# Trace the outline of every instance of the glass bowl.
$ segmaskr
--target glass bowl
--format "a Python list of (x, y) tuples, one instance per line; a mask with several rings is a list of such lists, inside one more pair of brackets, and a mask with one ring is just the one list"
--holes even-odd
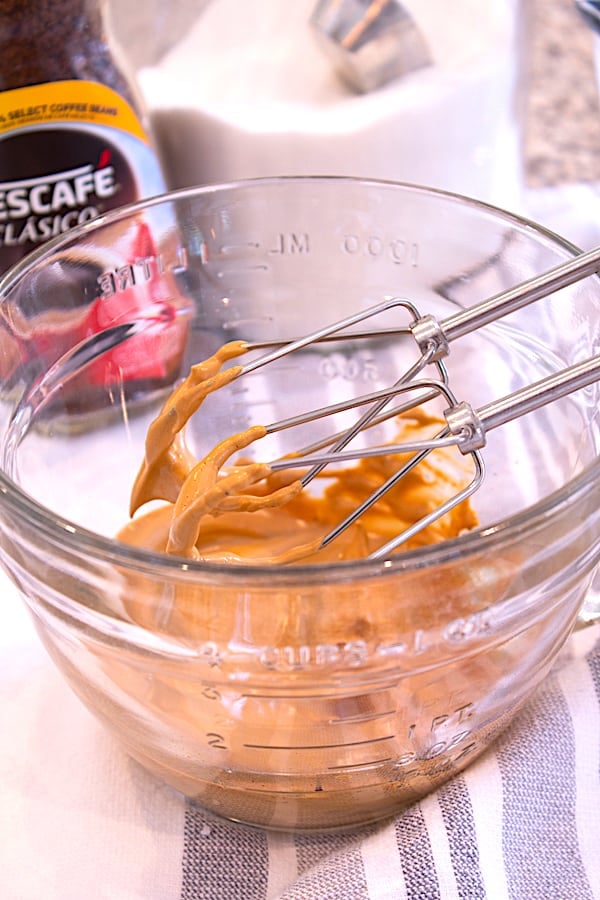
[[(397, 294), (442, 318), (567, 259), (578, 250), (535, 224), (465, 198), (410, 185), (332, 178), (278, 178), (182, 191), (111, 213), (46, 245), (9, 272), (1, 281), (0, 545), (3, 563), (22, 593), (45, 647), (75, 692), (136, 760), (160, 778), (207, 808), (233, 820), (278, 829), (329, 829), (353, 826), (390, 816), (458, 772), (485, 750), (544, 677), (583, 610), (589, 619), (598, 609), (584, 607), (600, 547), (598, 386), (594, 385), (491, 433), (485, 451), (486, 479), (473, 500), (480, 526), (436, 545), (401, 550), (388, 558), (284, 567), (195, 561), (129, 546), (114, 537), (128, 519), (129, 492), (144, 453), (145, 431), (174, 381), (227, 340), (293, 338)], [(447, 363), (454, 391), (477, 407), (598, 351), (600, 340), (600, 281), (593, 276), (454, 343)], [(323, 344), (246, 377), (235, 391), (217, 396), (190, 422), (187, 439), (196, 454), (249, 423), (274, 421), (302, 408), (389, 385), (406, 365), (397, 334), (370, 341)], [(290, 448), (281, 437), (277, 452)]]

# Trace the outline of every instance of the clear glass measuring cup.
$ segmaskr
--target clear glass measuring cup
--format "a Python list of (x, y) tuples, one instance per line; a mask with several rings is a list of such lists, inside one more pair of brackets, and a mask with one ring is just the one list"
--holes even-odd
[[(464, 198), (411, 186), (347, 179), (291, 178), (192, 189), (111, 214), (52, 243), (7, 275), (0, 284), (0, 359), (3, 375), (0, 435), (0, 546), (3, 563), (19, 587), (49, 654), (83, 701), (136, 759), (158, 776), (217, 813), (236, 820), (281, 829), (324, 829), (352, 826), (393, 814), (458, 771), (484, 751), (545, 675), (581, 612), (600, 548), (598, 387), (592, 387), (489, 435), (486, 482), (474, 501), (481, 527), (440, 545), (403, 552), (388, 560), (287, 568), (199, 563), (126, 546), (113, 538), (127, 519), (129, 492), (143, 453), (145, 432), (171, 381), (228, 339), (293, 337), (396, 294), (442, 317), (571, 257), (577, 250), (541, 227)], [(455, 343), (448, 364), (455, 391), (477, 406), (599, 350), (600, 281), (592, 277)], [(189, 428), (189, 443), (196, 453), (251, 422), (273, 421), (305, 407), (388, 385), (405, 365), (396, 338), (392, 336), (376, 344), (315, 346), (293, 361), (249, 376), (242, 389), (207, 406)]]

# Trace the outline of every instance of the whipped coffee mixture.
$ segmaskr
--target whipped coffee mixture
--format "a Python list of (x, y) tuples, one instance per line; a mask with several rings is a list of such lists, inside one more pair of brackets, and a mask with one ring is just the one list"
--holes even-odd
[[(431, 454), (410, 472), (370, 510), (325, 548), (321, 548), (322, 539), (342, 518), (398, 470), (400, 456), (391, 454), (325, 470), (326, 485), (318, 497), (302, 487), (297, 469), (274, 473), (266, 463), (237, 459), (228, 466), (229, 459), (266, 435), (265, 427), (258, 425), (224, 439), (198, 462), (186, 447), (183, 428), (207, 396), (239, 376), (239, 364), (223, 369), (224, 364), (246, 352), (244, 342), (231, 342), (221, 347), (212, 357), (192, 367), (188, 377), (175, 389), (148, 430), (144, 459), (132, 490), (130, 512), (132, 516), (149, 501), (163, 500), (166, 504), (134, 518), (120, 531), (119, 538), (125, 542), (193, 559), (278, 565), (294, 562), (319, 562), (362, 558), (455, 494), (466, 481), (467, 473), (448, 452)], [(429, 544), (450, 538), (478, 524), (470, 503), (465, 501), (414, 537), (407, 546)], [(418, 409), (398, 418), (398, 441), (432, 436), (441, 428), (439, 420)]]

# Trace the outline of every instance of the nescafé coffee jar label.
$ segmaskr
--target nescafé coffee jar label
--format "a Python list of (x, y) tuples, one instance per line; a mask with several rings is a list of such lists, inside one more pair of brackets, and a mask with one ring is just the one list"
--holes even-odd
[(43, 242), (107, 210), (164, 191), (165, 186), (159, 162), (149, 140), (148, 127), (134, 80), (122, 65), (123, 56), (111, 37), (105, 0), (52, 0), (51, 4), (33, 0), (0, 0), (0, 272), (6, 271), (15, 262)]
[(129, 103), (111, 88), (93, 82), (69, 80), (5, 91), (0, 96), (0, 270), (4, 271), (41, 243), (110, 209), (163, 190), (162, 176), (156, 157), (143, 127)]
[[(110, 37), (104, 0), (0, 0), (0, 272), (5, 272), (27, 254), (59, 235), (67, 236), (66, 242), (24, 272), (4, 300), (0, 320), (0, 343), (5, 364), (0, 373), (0, 395), (11, 396), (12, 384), (38, 383), (44, 372), (57, 372), (64, 363), (69, 375), (53, 395), (44, 396), (44, 412), (53, 422), (63, 417), (70, 427), (79, 427), (117, 405), (134, 403), (168, 387), (179, 374), (186, 341), (189, 299), (180, 292), (176, 274), (159, 272), (150, 263), (160, 257), (163, 245), (171, 239), (172, 222), (141, 212), (116, 224), (87, 231), (85, 242), (68, 242), (71, 228), (95, 220), (109, 210), (164, 192), (165, 186), (135, 84), (123, 68), (121, 55)], [(146, 276), (125, 283), (108, 299), (103, 293), (105, 272), (126, 273), (140, 260)]]

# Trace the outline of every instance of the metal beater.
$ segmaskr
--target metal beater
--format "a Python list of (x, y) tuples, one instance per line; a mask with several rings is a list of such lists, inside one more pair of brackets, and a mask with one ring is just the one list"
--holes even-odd
[[(267, 433), (271, 434), (339, 412), (364, 406), (366, 410), (351, 428), (269, 464), (273, 471), (299, 467), (309, 470), (301, 478), (305, 486), (327, 465), (371, 456), (395, 454), (412, 454), (407, 462), (402, 463), (397, 472), (324, 538), (322, 545), (327, 545), (371, 507), (405, 475), (436, 448), (454, 446), (473, 459), (474, 475), (469, 484), (439, 507), (372, 553), (370, 559), (381, 559), (471, 495), (480, 487), (484, 477), (484, 462), (480, 450), (485, 446), (487, 432), (600, 380), (600, 355), (560, 371), (478, 409), (456, 398), (449, 385), (443, 359), (449, 352), (452, 341), (499, 319), (583, 278), (597, 273), (600, 267), (600, 248), (596, 248), (472, 307), (458, 312), (441, 322), (431, 315), (421, 315), (411, 301), (401, 298), (392, 298), (296, 340), (276, 345), (275, 349), (243, 366), (239, 377), (314, 343), (329, 340), (352, 340), (389, 334), (391, 329), (361, 331), (347, 330), (398, 306), (409, 312), (411, 323), (391, 332), (413, 334), (421, 355), (391, 387), (307, 412), (266, 426)], [(354, 450), (344, 450), (356, 435), (375, 424), (436, 398), (441, 396), (448, 406), (444, 411), (446, 426), (432, 439), (399, 444), (388, 444)], [(430, 363), (436, 366), (437, 378), (418, 377)], [(248, 351), (273, 346), (273, 342), (247, 344)], [(400, 398), (401, 403), (390, 407), (393, 398)]]

